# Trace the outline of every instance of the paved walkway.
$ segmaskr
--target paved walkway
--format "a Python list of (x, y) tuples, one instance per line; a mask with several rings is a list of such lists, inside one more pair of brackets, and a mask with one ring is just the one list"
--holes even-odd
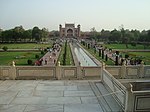
[[(60, 50), (59, 52), (55, 51), (57, 52), (51, 51), (53, 52), (48, 52), (41, 58), (43, 59), (42, 66), (55, 66), (58, 58), (59, 56)], [(45, 62), (46, 59), (47, 62)]]
[(0, 81), (0, 112), (103, 112), (102, 108), (99, 103), (91, 87), (90, 83), (94, 81), (81, 80), (83, 81), (74, 80), (70, 81), (51, 81), (31, 80), (7, 80), (5, 81)]

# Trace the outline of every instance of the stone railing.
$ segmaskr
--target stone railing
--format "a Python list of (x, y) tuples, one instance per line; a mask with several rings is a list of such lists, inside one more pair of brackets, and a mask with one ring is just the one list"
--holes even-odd
[(142, 64), (141, 65), (133, 66), (125, 66), (127, 65), (119, 66), (107, 66), (104, 68), (116, 78), (119, 79), (134, 79), (138, 78), (136, 79), (141, 78), (150, 78), (150, 66), (148, 65), (146, 66)]
[[(20, 79), (48, 79), (46, 80), (55, 79), (59, 79), (57, 80), (64, 79), (83, 79), (90, 76), (90, 77), (94, 77), (97, 76), (100, 80), (101, 75), (101, 71), (102, 67), (90, 67), (72, 66), (0, 66), (0, 79), (13, 79), (11, 80)], [(95, 71), (97, 72), (93, 72), (93, 70)]]
[[(144, 77), (145, 79), (148, 75), (149, 78), (149, 71), (150, 67), (145, 65), (143, 70), (147, 70), (141, 73), (145, 73), (142, 75), (140, 75), (141, 71), (140, 73), (141, 69), (140, 68), (138, 68), (142, 66), (138, 66), (132, 67), (134, 66), (128, 66), (126, 69), (126, 71), (133, 75), (132, 78), (135, 78), (135, 80), (131, 80), (123, 79), (121, 80), (127, 80), (125, 81), (121, 81), (121, 82), (117, 79), (110, 73), (107, 70), (103, 69), (102, 80), (103, 84), (105, 84), (109, 89), (110, 95), (111, 93), (114, 98), (122, 108), (125, 112), (146, 111), (150, 111), (149, 105), (150, 103), (150, 84), (149, 80), (136, 80), (137, 78), (141, 78), (140, 79)], [(130, 76), (126, 75), (128, 78), (132, 76)], [(128, 70), (133, 70), (133, 72), (131, 71)]]
[(125, 87), (115, 78), (106, 70), (104, 68), (102, 76), (102, 80), (103, 84), (104, 84), (108, 87), (110, 91), (109, 91), (111, 94), (122, 108), (124, 110), (125, 110), (126, 100), (126, 93), (127, 95), (126, 91), (127, 91)]

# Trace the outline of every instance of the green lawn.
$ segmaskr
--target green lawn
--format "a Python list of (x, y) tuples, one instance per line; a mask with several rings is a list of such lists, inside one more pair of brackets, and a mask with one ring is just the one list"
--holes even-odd
[(33, 65), (34, 63), (37, 59), (35, 57), (36, 54), (40, 56), (41, 57), (42, 56), (40, 52), (0, 52), (0, 65), (11, 65), (13, 60), (14, 61), (16, 62), (16, 65), (27, 65), (27, 60), (30, 59), (33, 61)]
[[(66, 61), (66, 65), (74, 65), (73, 57), (72, 56), (71, 49), (68, 43), (67, 45), (67, 50)], [(63, 65), (63, 56), (65, 48), (65, 44), (64, 43), (61, 49), (60, 56), (59, 54), (59, 59), (57, 60), (59, 60), (61, 65)]]
[(150, 52), (128, 52), (129, 56), (134, 58), (135, 57), (141, 57), (144, 62), (146, 65), (150, 65)]
[[(104, 46), (108, 48), (115, 49), (127, 49), (125, 44), (105, 44)], [(136, 47), (132, 46), (130, 45), (132, 44), (128, 44), (128, 49), (144, 49), (144, 46), (143, 45), (139, 45), (139, 43)], [(146, 48), (146, 49), (150, 49), (150, 46)]]
[(72, 56), (71, 49), (69, 44), (67, 44), (67, 54), (66, 59), (67, 57), (66, 63), (69, 65), (74, 65), (73, 57)]
[(39, 44), (31, 43), (28, 43), (24, 44), (0, 44), (0, 49), (1, 49), (5, 46), (9, 47), (7, 48), (10, 49), (32, 49), (45, 48), (50, 47), (53, 45), (51, 43), (47, 44)]

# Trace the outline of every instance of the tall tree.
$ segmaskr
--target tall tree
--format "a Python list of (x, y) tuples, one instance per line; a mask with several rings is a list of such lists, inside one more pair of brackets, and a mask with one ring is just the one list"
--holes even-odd
[(32, 30), (27, 30), (23, 32), (23, 37), (21, 38), (25, 41), (32, 41)]
[(109, 33), (111, 34), (109, 38), (109, 41), (117, 41), (117, 42), (121, 41), (121, 32), (116, 30), (116, 29), (113, 30)]
[(48, 35), (49, 37), (49, 33), (48, 29), (44, 28), (41, 30), (41, 40), (43, 41), (47, 41)]
[(0, 41), (2, 41), (2, 31), (4, 30), (0, 29)]
[(21, 41), (21, 40), (23, 36), (24, 31), (25, 31), (23, 27), (22, 26), (18, 26), (14, 28), (13, 31), (13, 37), (15, 41)]
[(41, 31), (38, 27), (34, 27), (32, 31), (32, 37), (35, 41), (40, 42), (41, 40)]
[(91, 39), (92, 37), (95, 41), (96, 40), (97, 34), (98, 34), (94, 26), (93, 29), (92, 27), (90, 31), (91, 33)]
[(101, 38), (102, 36), (103, 41), (108, 41), (108, 40), (110, 36), (110, 31), (102, 29), (101, 34)]

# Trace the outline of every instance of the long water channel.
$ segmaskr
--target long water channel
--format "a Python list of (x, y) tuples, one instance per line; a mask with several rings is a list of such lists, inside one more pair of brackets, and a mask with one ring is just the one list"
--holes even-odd
[(74, 42), (73, 45), (74, 52), (81, 66), (97, 66), (97, 64), (86, 54), (88, 53), (84, 53), (86, 52), (77, 44), (79, 43)]

